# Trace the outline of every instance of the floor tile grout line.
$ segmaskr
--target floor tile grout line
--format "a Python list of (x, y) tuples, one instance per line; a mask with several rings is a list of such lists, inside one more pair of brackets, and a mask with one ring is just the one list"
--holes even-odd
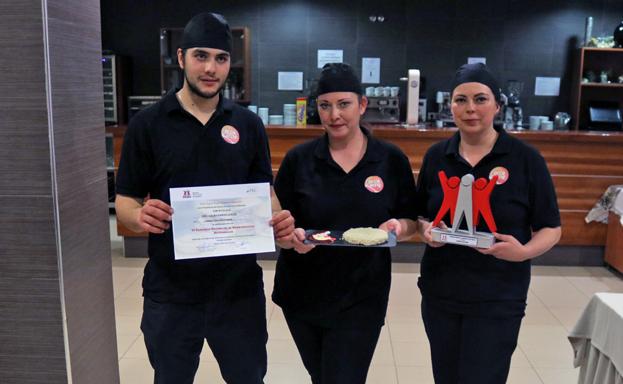
[(539, 379), (541, 383), (539, 384), (544, 384), (543, 380), (541, 378), (538, 374), (537, 370), (530, 358), (529, 358), (527, 353), (526, 353), (518, 344), (516, 348), (520, 348), (530, 367), (535, 374)]
[[(390, 347), (391, 352), (395, 378), (396, 378), (396, 384), (400, 384), (397, 365), (396, 357), (394, 349), (392, 333), (391, 332), (391, 327), (389, 323), (386, 318), (385, 323), (386, 328), (387, 326), (387, 331)], [(389, 304), (388, 306), (388, 311), (389, 309)]]
[(140, 338), (141, 334), (138, 334), (134, 339), (129, 345), (123, 353), (119, 359), (120, 362), (121, 360), (121, 359), (125, 358), (125, 357), (130, 349), (131, 349), (133, 345), (137, 342), (138, 338)]

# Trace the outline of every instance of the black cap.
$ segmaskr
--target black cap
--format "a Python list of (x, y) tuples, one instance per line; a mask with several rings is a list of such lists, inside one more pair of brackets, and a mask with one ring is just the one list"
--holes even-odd
[(232, 53), (232, 35), (228, 24), (225, 18), (219, 14), (206, 12), (194, 16), (185, 26), (182, 39), (182, 43), (180, 48), (184, 49), (201, 47), (218, 49)]
[(457, 70), (452, 85), (452, 93), (456, 87), (464, 83), (475, 82), (483, 84), (489, 87), (497, 102), (500, 103), (500, 88), (496, 79), (486, 66), (484, 63), (475, 63), (471, 64), (464, 64)]
[(352, 92), (360, 95), (362, 94), (360, 81), (354, 70), (350, 65), (343, 63), (328, 63), (323, 66), (320, 78), (318, 82), (317, 91), (317, 95), (334, 92)]

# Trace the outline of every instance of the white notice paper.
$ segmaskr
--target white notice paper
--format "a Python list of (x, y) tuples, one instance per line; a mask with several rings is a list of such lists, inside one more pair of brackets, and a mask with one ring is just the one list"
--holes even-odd
[(468, 57), (467, 64), (480, 63), (486, 64), (486, 57)]
[(255, 183), (219, 186), (178, 188), (170, 188), (171, 204), (174, 211), (172, 218), (172, 229), (175, 260), (235, 255), (275, 251), (275, 246), (272, 227), (268, 224), (272, 216), (271, 209), (270, 188), (268, 183)]
[(343, 63), (343, 50), (323, 50), (319, 49), (317, 52), (317, 67), (322, 68), (325, 64), (330, 63)]
[(278, 74), (278, 90), (303, 90), (303, 72), (283, 72), (279, 71)]
[(364, 57), (362, 60), (362, 83), (373, 84), (380, 84), (380, 58), (368, 58)]
[(535, 84), (535, 96), (558, 96), (560, 88), (560, 77), (536, 77)]

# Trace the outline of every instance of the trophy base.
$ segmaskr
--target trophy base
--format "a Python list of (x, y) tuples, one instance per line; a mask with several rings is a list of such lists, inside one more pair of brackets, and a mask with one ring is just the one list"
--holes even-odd
[(433, 228), (431, 232), (432, 232), (433, 241), (451, 244), (467, 246), (477, 248), (490, 248), (495, 242), (495, 238), (492, 233), (480, 232), (476, 232), (472, 234), (465, 230), (458, 230), (454, 232), (449, 229)]

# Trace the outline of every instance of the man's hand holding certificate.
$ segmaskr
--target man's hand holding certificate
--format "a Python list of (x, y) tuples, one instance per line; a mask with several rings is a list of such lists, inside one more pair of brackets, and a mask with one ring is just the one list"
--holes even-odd
[(171, 206), (174, 211), (172, 217), (175, 260), (267, 252), (275, 251), (273, 232), (269, 222), (271, 218), (271, 208), (270, 187), (268, 183), (256, 183), (219, 186), (179, 188), (170, 188)]

